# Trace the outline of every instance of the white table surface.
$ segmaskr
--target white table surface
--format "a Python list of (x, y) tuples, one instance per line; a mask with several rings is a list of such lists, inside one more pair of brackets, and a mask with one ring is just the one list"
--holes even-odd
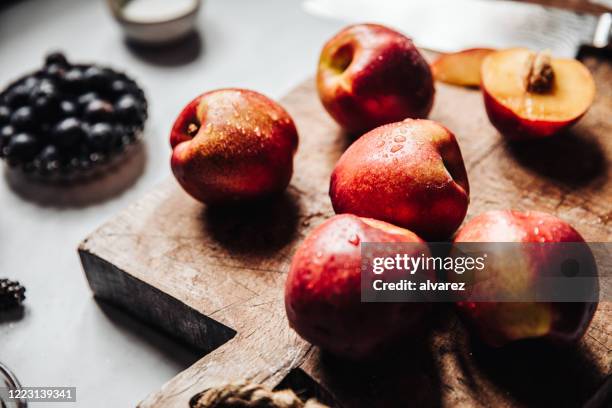
[(99, 185), (95, 184), (80, 190), (53, 191), (18, 184), (19, 194), (0, 176), (0, 276), (19, 280), (28, 288), (24, 317), (14, 320), (0, 319), (0, 360), (12, 368), (25, 386), (77, 386), (77, 403), (45, 404), (54, 407), (130, 407), (199, 358), (198, 354), (114, 309), (100, 306), (93, 298), (81, 268), (76, 249), (79, 242), (98, 226), (170, 174), (167, 136), (174, 118), (184, 104), (202, 91), (228, 86), (247, 87), (277, 98), (314, 71), (320, 49), (324, 41), (340, 28), (340, 23), (315, 19), (303, 12), (299, 0), (205, 0), (199, 19), (200, 48), (197, 41), (168, 51), (146, 52), (134, 50), (125, 44), (122, 34), (107, 10), (104, 0), (23, 0), (0, 8), (0, 86), (42, 64), (43, 55), (50, 49), (62, 49), (74, 61), (94, 61), (127, 71), (144, 87), (150, 103), (150, 116), (145, 133), (146, 142), (144, 170), (128, 189), (100, 202), (97, 196), (126, 182), (125, 175), (119, 174)]

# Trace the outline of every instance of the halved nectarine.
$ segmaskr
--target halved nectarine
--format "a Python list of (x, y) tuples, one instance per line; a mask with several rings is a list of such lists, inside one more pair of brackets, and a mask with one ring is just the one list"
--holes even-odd
[(431, 65), (435, 80), (455, 85), (473, 87), (479, 87), (481, 80), (481, 65), (485, 57), (494, 51), (493, 49), (483, 48), (472, 48), (453, 53), (443, 54), (438, 57)]
[(584, 115), (593, 102), (595, 94), (595, 83), (588, 69), (579, 61), (573, 59), (551, 58), (547, 52), (536, 53), (525, 48), (514, 48), (495, 52), (486, 57), (482, 64), (481, 73), (485, 107), (491, 123), (505, 136), (512, 140), (517, 140), (548, 137), (559, 133), (575, 123)]

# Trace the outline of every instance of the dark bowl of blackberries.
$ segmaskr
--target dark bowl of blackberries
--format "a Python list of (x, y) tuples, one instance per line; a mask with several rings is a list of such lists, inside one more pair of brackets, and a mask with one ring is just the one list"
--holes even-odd
[(147, 116), (147, 103), (144, 93), (136, 82), (123, 73), (100, 65), (71, 64), (62, 53), (55, 52), (46, 56), (44, 67), (15, 81), (0, 93), (0, 155), (13, 170), (21, 171), (32, 178), (48, 181), (70, 181), (86, 179), (103, 172), (120, 159), (140, 139)]

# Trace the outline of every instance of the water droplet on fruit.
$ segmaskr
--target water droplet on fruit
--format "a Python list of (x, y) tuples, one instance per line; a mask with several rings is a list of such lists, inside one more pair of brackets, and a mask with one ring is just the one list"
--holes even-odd
[(399, 136), (395, 136), (394, 141), (399, 143), (404, 142), (406, 141), (406, 137), (401, 135), (397, 135)]
[(539, 235), (539, 231), (540, 232), (538, 227), (536, 227), (533, 229), (533, 233), (536, 235)]
[(360, 241), (360, 239), (358, 235), (356, 234), (352, 234), (348, 241), (348, 242), (355, 246), (359, 245)]
[(394, 153), (402, 149), (403, 147), (403, 145), (394, 145), (393, 147), (392, 145), (391, 152)]

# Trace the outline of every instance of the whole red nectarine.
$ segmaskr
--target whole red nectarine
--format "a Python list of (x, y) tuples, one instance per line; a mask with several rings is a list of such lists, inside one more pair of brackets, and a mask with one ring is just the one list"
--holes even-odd
[(381, 220), (409, 229), (428, 240), (440, 240), (450, 237), (465, 217), (469, 200), (469, 188), (467, 176), (459, 146), (453, 134), (447, 129), (433, 121), (408, 119), (401, 122), (385, 125), (370, 131), (352, 144), (339, 159), (332, 173), (330, 185), (330, 197), (336, 213), (348, 213)]
[(383, 222), (346, 214), (334, 216), (316, 228), (306, 237), (294, 255), (285, 286), (285, 306), (290, 326), (304, 339), (333, 354), (352, 359), (367, 359), (383, 354), (387, 346), (394, 345), (407, 334), (421, 333), (425, 313), (429, 308), (429, 303), (361, 303), (361, 242), (407, 243), (425, 243), (419, 237), (410, 231)]
[[(561, 343), (571, 342), (580, 339), (585, 332), (594, 314), (597, 304), (590, 302), (530, 302), (499, 301), (475, 302), (466, 301), (457, 303), (462, 315), (483, 341), (492, 346), (501, 346), (514, 341), (532, 338), (546, 338)], [(473, 218), (456, 234), (455, 243), (477, 242), (490, 243), (508, 242), (519, 243), (584, 243), (582, 236), (566, 222), (549, 214), (539, 212), (499, 211), (490, 211)], [(532, 284), (547, 269), (554, 251), (545, 251), (538, 245), (521, 247), (520, 254), (509, 253), (513, 259), (498, 263), (488, 268), (489, 280), (476, 280), (471, 289), (477, 296), (486, 297), (490, 293), (510, 294)], [(462, 276), (452, 275), (452, 280), (461, 280)], [(591, 252), (585, 244), (584, 250)]]
[(190, 102), (178, 116), (171, 131), (170, 142), (173, 149), (171, 164), (174, 175), (182, 187), (195, 198), (207, 204), (217, 204), (257, 198), (285, 190), (291, 178), (293, 167), (293, 159), (298, 143), (298, 134), (292, 118), (280, 105), (263, 95), (253, 91), (241, 89), (221, 89), (202, 94)]
[(426, 118), (432, 108), (435, 92), (430, 68), (410, 39), (398, 32), (384, 26), (373, 24), (359, 24), (350, 26), (342, 30), (326, 43), (321, 53), (317, 73), (317, 89), (323, 105), (333, 118), (346, 130), (352, 132), (364, 132), (381, 125), (409, 118)]

